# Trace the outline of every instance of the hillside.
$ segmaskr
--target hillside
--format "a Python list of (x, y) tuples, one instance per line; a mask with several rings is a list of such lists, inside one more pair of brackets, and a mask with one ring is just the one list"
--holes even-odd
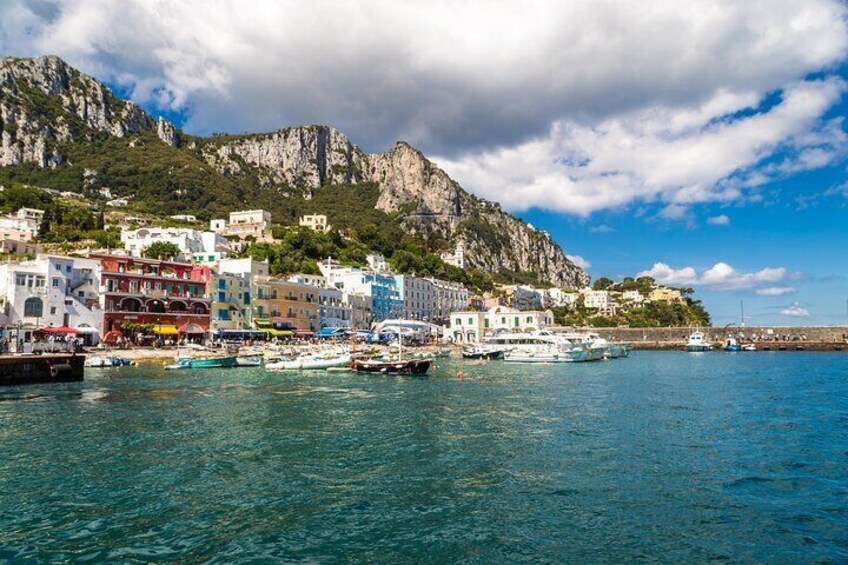
[(264, 208), (272, 212), (275, 222), (287, 225), (303, 212), (327, 212), (331, 224), (355, 229), (355, 220), (346, 217), (345, 211), (318, 205), (320, 192), (353, 185), (376, 186), (374, 209), (385, 214), (386, 221), (396, 223), (433, 253), (452, 250), (460, 240), (465, 244), (468, 266), (496, 273), (500, 271), (527, 273), (559, 286), (581, 286), (589, 280), (585, 272), (570, 261), (549, 235), (502, 211), (499, 206), (473, 197), (415, 148), (401, 141), (384, 154), (366, 154), (342, 133), (328, 126), (295, 127), (263, 134), (199, 138), (179, 133), (168, 121), (153, 119), (133, 103), (116, 98), (109, 89), (53, 56), (34, 59), (3, 58), (0, 64), (0, 180), (6, 185), (15, 182), (75, 192), (96, 199), (101, 188), (109, 188), (114, 197), (127, 197), (135, 211), (159, 214), (192, 213), (203, 219), (222, 216), (233, 209)]

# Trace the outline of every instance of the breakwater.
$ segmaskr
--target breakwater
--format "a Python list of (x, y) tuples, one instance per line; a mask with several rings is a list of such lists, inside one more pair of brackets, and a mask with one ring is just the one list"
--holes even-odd
[[(794, 327), (768, 326), (726, 327), (700, 327), (709, 342), (716, 343), (722, 342), (726, 337), (733, 336), (743, 342), (755, 343), (759, 349), (776, 350), (808, 350), (829, 351), (843, 349), (848, 349), (848, 326), (816, 326)], [(662, 328), (591, 328), (607, 340), (632, 343), (635, 349), (679, 349), (685, 345), (693, 329), (682, 327), (666, 327)]]

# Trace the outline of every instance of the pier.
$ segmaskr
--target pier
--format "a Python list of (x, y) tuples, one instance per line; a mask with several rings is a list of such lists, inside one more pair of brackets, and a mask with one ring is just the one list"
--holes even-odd
[(6, 355), (0, 356), (0, 386), (68, 382), (82, 381), (84, 376), (84, 366), (85, 356), (73, 354), (45, 354), (41, 355)]

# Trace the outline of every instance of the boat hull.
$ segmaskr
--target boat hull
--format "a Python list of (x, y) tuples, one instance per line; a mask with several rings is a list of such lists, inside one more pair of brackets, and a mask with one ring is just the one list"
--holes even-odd
[(266, 364), (266, 368), (272, 370), (320, 370), (339, 367), (346, 367), (351, 361), (351, 355), (346, 355), (333, 358), (320, 358), (296, 359), (288, 361), (280, 361)]
[(353, 361), (350, 365), (353, 370), (357, 372), (388, 374), (413, 374), (417, 375), (426, 374), (431, 365), (431, 360), (411, 360), (391, 362), (392, 361)]

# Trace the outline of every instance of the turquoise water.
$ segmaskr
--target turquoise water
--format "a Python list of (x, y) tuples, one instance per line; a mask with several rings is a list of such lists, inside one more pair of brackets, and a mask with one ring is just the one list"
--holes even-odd
[(635, 352), (629, 360), (543, 367), (443, 362), (427, 379), (343, 374), (269, 374), (260, 369), (167, 373), (155, 367), (89, 371), (85, 383), (0, 389), (0, 562), (264, 562), (280, 560), (410, 562), (701, 562), (711, 560), (781, 563), (848, 561), (848, 355), (835, 353), (692, 354)]

